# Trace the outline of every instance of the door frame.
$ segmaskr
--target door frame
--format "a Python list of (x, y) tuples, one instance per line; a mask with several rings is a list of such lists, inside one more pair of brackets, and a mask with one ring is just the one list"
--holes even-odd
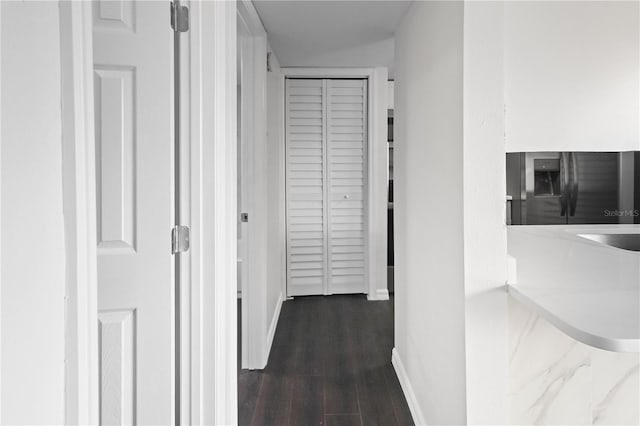
[[(388, 170), (387, 127), (388, 70), (384, 67), (366, 68), (329, 68), (283, 67), (281, 70), (285, 78), (316, 78), (320, 79), (355, 78), (368, 80), (368, 111), (367, 115), (368, 125), (367, 152), (367, 200), (365, 258), (366, 271), (365, 278), (368, 283), (367, 300), (388, 300), (389, 296), (387, 280), (387, 216)], [(283, 294), (288, 294), (286, 279), (283, 285)], [(281, 93), (284, 99), (285, 93)]]
[[(189, 296), (182, 299), (180, 357), (187, 373), (180, 376), (180, 424), (233, 424), (237, 423), (236, 314), (236, 67), (236, 1), (212, 2), (189, 1), (190, 29), (187, 35), (186, 71), (180, 84), (188, 83), (188, 89), (181, 101), (190, 111), (179, 119), (188, 135), (189, 155), (181, 158), (181, 166), (188, 177), (186, 197), (181, 200), (181, 208), (191, 229), (191, 248), (181, 259), (182, 294)], [(64, 115), (63, 187), (65, 192), (64, 208), (77, 214), (65, 234), (73, 237), (77, 247), (65, 249), (73, 261), (73, 275), (67, 282), (67, 301), (66, 338), (65, 407), (67, 424), (99, 424), (99, 385), (97, 305), (96, 197), (92, 31), (93, 20), (91, 2), (61, 2), (61, 16), (66, 17), (66, 24), (60, 26), (63, 84), (63, 102), (73, 105), (73, 112)], [(167, 230), (167, 250), (171, 246)]]
[(188, 34), (189, 53), (188, 64), (189, 91), (184, 96), (189, 105), (188, 124), (191, 155), (180, 165), (190, 175), (189, 198), (185, 205), (191, 228), (191, 247), (184, 259), (184, 269), (189, 277), (184, 283), (190, 293), (190, 304), (183, 305), (182, 318), (190, 338), (182, 341), (181, 354), (190, 367), (190, 374), (182, 374), (182, 424), (237, 424), (237, 225), (236, 114), (236, 1), (189, 1), (191, 22)]
[(65, 375), (65, 420), (67, 424), (99, 424), (99, 358), (98, 345), (96, 191), (94, 113), (92, 9), (89, 2), (60, 1), (60, 10), (62, 123), (63, 209), (65, 214), (66, 266)]

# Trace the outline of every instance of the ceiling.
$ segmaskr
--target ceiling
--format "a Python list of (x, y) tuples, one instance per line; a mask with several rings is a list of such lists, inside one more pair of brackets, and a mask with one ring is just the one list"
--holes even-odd
[(293, 0), (285, 1), (263, 0), (252, 0), (268, 34), (271, 46), (282, 67), (283, 66), (355, 67), (388, 66), (391, 78), (393, 74), (393, 37), (395, 31), (406, 12), (411, 2), (402, 0), (362, 0), (358, 1), (346, 0)]

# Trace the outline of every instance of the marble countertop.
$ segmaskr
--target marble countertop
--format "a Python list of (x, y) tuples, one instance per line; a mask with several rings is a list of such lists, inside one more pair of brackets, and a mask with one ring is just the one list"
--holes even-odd
[(586, 344), (603, 349), (620, 352), (640, 352), (640, 253), (612, 247), (581, 237), (580, 234), (640, 233), (640, 225), (573, 225), (569, 226), (510, 226), (507, 231), (509, 255), (515, 259), (515, 278), (510, 279), (509, 292), (513, 297), (538, 313), (571, 337)]

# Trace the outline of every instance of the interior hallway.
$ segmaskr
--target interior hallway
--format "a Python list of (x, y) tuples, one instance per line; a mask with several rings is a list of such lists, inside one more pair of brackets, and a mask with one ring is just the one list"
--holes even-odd
[(267, 367), (261, 371), (239, 370), (238, 384), (239, 425), (413, 425), (409, 409), (391, 363), (391, 352), (393, 345), (393, 297), (388, 301), (369, 302), (364, 295), (339, 295), (326, 297), (320, 296), (300, 297), (284, 302)]

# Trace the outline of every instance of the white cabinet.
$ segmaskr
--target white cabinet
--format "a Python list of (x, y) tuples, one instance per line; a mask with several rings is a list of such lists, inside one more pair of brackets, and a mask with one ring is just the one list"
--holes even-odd
[(366, 250), (365, 240), (366, 230), (365, 211), (366, 207), (367, 145), (367, 81), (360, 79), (288, 79), (286, 86), (286, 188), (287, 210), (287, 292), (289, 296), (317, 294), (362, 293), (367, 292), (365, 276)]

